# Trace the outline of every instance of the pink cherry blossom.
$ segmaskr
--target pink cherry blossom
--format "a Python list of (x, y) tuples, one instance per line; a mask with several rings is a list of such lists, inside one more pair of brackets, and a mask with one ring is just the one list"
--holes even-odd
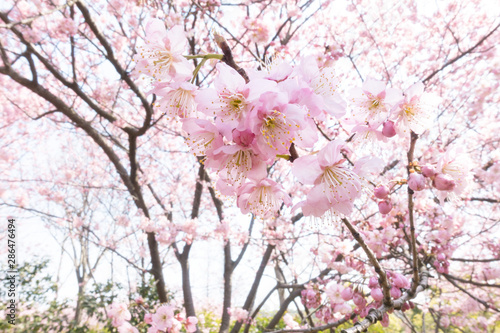
[(376, 198), (383, 199), (387, 198), (390, 192), (389, 187), (385, 185), (378, 185), (374, 190), (374, 195)]
[(268, 178), (265, 178), (259, 181), (252, 181), (244, 184), (237, 190), (238, 199), (237, 203), (243, 213), (251, 212), (263, 218), (274, 217), (283, 203), (289, 207), (291, 204), (291, 200), (287, 193), (283, 189), (281, 185)]
[(428, 129), (437, 113), (437, 107), (439, 100), (437, 96), (428, 93), (424, 93), (424, 84), (418, 81), (404, 92), (404, 98), (394, 109), (393, 116), (396, 122), (396, 128), (401, 135), (407, 134), (410, 130), (418, 134), (422, 134), (427, 129)]
[(383, 122), (383, 126), (382, 133), (385, 137), (389, 137), (389, 138), (394, 136), (398, 133), (396, 131), (394, 122), (390, 120)]
[(385, 201), (381, 201), (378, 203), (379, 211), (382, 214), (388, 214), (392, 209), (392, 203), (388, 200), (383, 200)]
[(191, 316), (187, 318), (185, 323), (186, 331), (189, 333), (195, 332), (197, 328), (196, 327), (197, 322), (198, 324), (198, 319), (195, 317), (193, 316)]
[(368, 79), (363, 83), (362, 88), (354, 88), (350, 90), (352, 113), (353, 118), (362, 123), (368, 122), (375, 128), (384, 122), (388, 118), (390, 109), (403, 98), (400, 90), (392, 88), (386, 88), (385, 83), (372, 79)]
[(169, 117), (169, 119), (184, 118), (189, 118), (193, 116), (196, 111), (195, 94), (197, 87), (190, 83), (186, 82), (175, 82), (171, 84), (159, 84), (152, 92), (161, 97), (155, 105), (156, 108)]
[(360, 195), (361, 187), (361, 180), (358, 175), (343, 165), (345, 161), (340, 151), (343, 142), (339, 140), (335, 140), (330, 142), (316, 155), (303, 156), (296, 160), (292, 168), (292, 172), (302, 183), (315, 185), (308, 195), (306, 202), (301, 206), (305, 215), (322, 216), (328, 209), (343, 214), (350, 214), (353, 204), (354, 199)]
[(182, 55), (187, 45), (187, 40), (185, 36), (183, 26), (177, 25), (167, 31), (162, 21), (158, 19), (153, 19), (146, 25), (146, 45), (138, 49), (138, 54), (134, 57), (137, 62), (136, 71), (140, 74), (151, 76), (159, 81), (171, 81), (169, 80), (181, 81), (185, 80), (192, 76), (193, 65)]
[(131, 319), (131, 314), (128, 309), (128, 307), (126, 303), (111, 303), (107, 308), (107, 314), (112, 320), (112, 325), (115, 327), (119, 327)]

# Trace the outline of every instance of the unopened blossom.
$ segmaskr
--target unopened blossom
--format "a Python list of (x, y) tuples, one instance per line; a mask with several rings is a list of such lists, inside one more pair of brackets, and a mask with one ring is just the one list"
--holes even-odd
[(353, 291), (351, 287), (347, 287), (341, 292), (341, 296), (344, 301), (348, 301), (352, 299), (353, 297)]
[(392, 107), (402, 99), (402, 95), (400, 90), (392, 88), (386, 88), (386, 84), (384, 82), (368, 79), (363, 83), (362, 88), (354, 88), (350, 90), (352, 113), (353, 118), (359, 122), (365, 123), (367, 122), (376, 128), (386, 120)]
[(408, 181), (408, 186), (411, 190), (416, 191), (420, 191), (424, 189), (426, 185), (425, 181), (425, 177), (422, 174), (414, 172), (410, 174)]
[(397, 129), (400, 135), (408, 134), (410, 130), (417, 134), (421, 134), (430, 127), (436, 114), (436, 109), (439, 103), (439, 98), (432, 94), (424, 93), (424, 86), (422, 82), (417, 82), (406, 90), (404, 93), (404, 99), (396, 106), (392, 116), (395, 120)]
[(196, 86), (188, 82), (175, 82), (171, 84), (162, 84), (157, 86), (152, 92), (161, 97), (158, 102), (153, 105), (170, 119), (183, 118), (189, 118), (194, 116), (196, 111), (195, 93), (197, 89)]
[(374, 300), (378, 302), (382, 301), (383, 297), (383, 293), (381, 288), (375, 288), (371, 290), (371, 295)]
[(283, 203), (289, 207), (291, 204), (291, 199), (289, 196), (279, 184), (269, 178), (265, 178), (259, 181), (253, 181), (243, 184), (237, 191), (238, 198), (237, 203), (243, 214), (251, 212), (263, 218), (274, 217)]
[(378, 203), (379, 211), (382, 214), (388, 214), (392, 209), (392, 204), (390, 201), (386, 200), (385, 200)]
[(383, 122), (383, 126), (382, 133), (384, 136), (389, 138), (395, 136), (397, 133), (395, 127), (394, 122), (390, 120)]
[(136, 70), (140, 74), (144, 74), (155, 78), (159, 81), (168, 81), (172, 80), (179, 81), (184, 81), (192, 76), (193, 66), (182, 54), (187, 46), (187, 39), (182, 26), (176, 25), (167, 31), (163, 22), (158, 19), (152, 19), (146, 26), (146, 43), (143, 47), (138, 49), (138, 52), (134, 59), (137, 61)]
[(422, 166), (421, 169), (422, 175), (424, 175), (424, 177), (431, 178), (435, 175), (435, 171), (433, 167), (425, 165), (426, 166)]
[(307, 196), (306, 201), (301, 204), (302, 210), (305, 216), (312, 215), (320, 218), (327, 211), (331, 210), (335, 213), (340, 213), (346, 215), (351, 213), (353, 206), (354, 199), (360, 195), (361, 191), (361, 180), (359, 176), (344, 165), (345, 160), (342, 155), (340, 150), (344, 143), (340, 140), (335, 140), (330, 142), (316, 155), (310, 155), (301, 157), (293, 162), (292, 173), (304, 184), (314, 186)]
[(433, 181), (433, 186), (437, 189), (441, 191), (453, 191), (456, 187), (456, 183), (452, 176), (447, 174), (439, 173), (434, 176)]
[(376, 198), (383, 199), (387, 198), (388, 194), (389, 196), (390, 191), (389, 187), (385, 185), (378, 185), (374, 190), (374, 195)]
[(300, 326), (293, 318), (289, 313), (287, 313), (283, 316), (283, 320), (286, 326), (286, 329), (300, 329)]

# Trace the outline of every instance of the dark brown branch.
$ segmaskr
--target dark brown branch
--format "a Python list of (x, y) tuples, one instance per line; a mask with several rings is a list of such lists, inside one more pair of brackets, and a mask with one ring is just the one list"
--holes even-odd
[[(408, 201), (409, 219), (410, 225), (411, 249), (413, 262), (412, 266), (413, 272), (413, 279), (411, 289), (411, 293), (415, 293), (417, 287), (419, 283), (419, 275), (418, 256), (416, 243), (413, 210), (414, 205), (413, 200), (413, 191), (408, 186)], [(410, 175), (410, 164), (413, 162), (415, 145), (419, 136), (412, 131), (411, 134), (411, 139), (410, 148), (407, 154), (408, 162), (408, 175)]]
[(379, 278), (380, 285), (381, 285), (384, 297), (383, 301), (386, 306), (391, 307), (393, 303), (392, 299), (390, 295), (390, 289), (389, 284), (385, 270), (382, 267), (377, 259), (374, 254), (365, 242), (359, 233), (351, 223), (345, 218), (343, 218), (342, 221), (347, 227), (353, 236), (354, 238), (364, 251), (375, 270)]
[(222, 61), (232, 68), (235, 69), (245, 80), (247, 84), (249, 82), (249, 78), (244, 69), (240, 68), (236, 63), (234, 60), (231, 49), (228, 44), (224, 37), (218, 34), (214, 34), (214, 37), (217, 44), (221, 49), (221, 52), (222, 50), (224, 57), (223, 55)]

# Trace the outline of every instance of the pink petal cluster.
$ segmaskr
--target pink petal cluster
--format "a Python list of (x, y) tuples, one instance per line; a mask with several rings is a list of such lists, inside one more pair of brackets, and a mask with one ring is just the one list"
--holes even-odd
[(293, 166), (292, 171), (296, 178), (304, 184), (314, 186), (308, 194), (306, 201), (299, 203), (305, 216), (311, 216), (321, 217), (325, 212), (330, 211), (334, 214), (339, 213), (345, 215), (350, 214), (353, 208), (354, 201), (361, 193), (361, 178), (353, 171), (345, 165), (346, 161), (341, 152), (344, 142), (340, 140), (335, 140), (330, 142), (316, 155), (310, 155), (301, 157), (295, 161)]

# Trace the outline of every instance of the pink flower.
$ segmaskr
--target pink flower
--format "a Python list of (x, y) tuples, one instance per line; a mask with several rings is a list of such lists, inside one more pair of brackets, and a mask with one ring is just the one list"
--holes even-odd
[[(446, 197), (456, 202), (457, 202), (460, 195), (468, 191), (469, 187), (472, 182), (472, 175), (469, 170), (474, 166), (466, 154), (462, 152), (462, 148), (452, 149), (444, 154), (438, 162), (436, 169), (437, 175), (435, 176), (433, 184), (437, 189), (436, 185), (444, 189), (437, 194), (442, 202)], [(443, 176), (438, 175), (443, 173)], [(456, 185), (453, 186), (453, 181)]]
[(137, 62), (136, 71), (141, 74), (145, 74), (151, 76), (159, 81), (168, 81), (172, 80), (179, 81), (183, 81), (192, 76), (193, 66), (182, 54), (187, 44), (187, 40), (182, 26), (177, 25), (167, 31), (163, 22), (158, 19), (153, 19), (146, 25), (146, 45), (139, 49), (135, 59)]
[(363, 84), (362, 88), (355, 88), (351, 89), (350, 93), (352, 104), (352, 115), (355, 120), (362, 123), (368, 122), (372, 127), (376, 128), (386, 120), (389, 114), (390, 109), (403, 98), (400, 90), (386, 87), (385, 83), (371, 79), (367, 79)]
[(360, 195), (361, 185), (361, 178), (342, 164), (346, 161), (344, 160), (340, 150), (344, 143), (340, 140), (335, 140), (330, 142), (316, 155), (303, 156), (293, 162), (292, 173), (304, 184), (311, 184), (315, 185), (307, 196), (306, 202), (301, 204), (304, 215), (313, 215), (319, 217), (329, 210), (347, 215), (351, 213), (354, 199)]
[(390, 294), (392, 298), (396, 299), (400, 298), (402, 294), (400, 289), (394, 286), (393, 286), (390, 291)]
[(331, 304), (342, 303), (345, 301), (342, 297), (342, 292), (344, 288), (340, 285), (336, 283), (332, 283), (325, 291), (329, 299)]
[(274, 217), (283, 203), (289, 207), (291, 204), (291, 200), (287, 193), (283, 190), (282, 186), (268, 178), (266, 178), (258, 181), (247, 182), (238, 189), (238, 201), (237, 199), (238, 206), (244, 214), (251, 212), (263, 218)]
[(439, 102), (439, 98), (433, 94), (424, 93), (424, 84), (418, 81), (404, 92), (404, 98), (395, 108), (394, 116), (396, 120), (397, 127), (399, 134), (403, 135), (411, 130), (417, 134), (422, 134), (425, 130), (429, 128), (436, 113), (436, 109)]
[(247, 84), (241, 75), (236, 71), (230, 67), (222, 63), (217, 63), (217, 69), (220, 73), (214, 82), (215, 89), (211, 88), (199, 91), (195, 99), (198, 104), (198, 110), (210, 116), (216, 116), (216, 124), (218, 128), (224, 136), (231, 140), (231, 134), (234, 129), (244, 130), (247, 117), (247, 113), (252, 107), (254, 102), (258, 100), (261, 94), (267, 91), (271, 91), (276, 87), (276, 83), (272, 81), (259, 79), (252, 80)]
[(410, 174), (408, 181), (408, 185), (411, 190), (416, 191), (420, 191), (424, 189), (426, 185), (425, 182), (425, 177), (421, 174), (415, 172)]
[(139, 333), (139, 331), (136, 327), (132, 326), (129, 322), (125, 322), (119, 327), (118, 328), (118, 332), (121, 333)]
[(196, 330), (196, 324), (198, 323), (198, 319), (196, 317), (192, 316), (191, 316), (187, 318), (185, 323), (186, 331), (189, 333), (195, 332)]
[(161, 305), (157, 310), (155, 314), (153, 314), (152, 318), (153, 324), (158, 330), (162, 331), (166, 331), (171, 328), (173, 327), (174, 308), (173, 306), (165, 305)]
[(131, 313), (129, 312), (127, 304), (123, 303), (111, 303), (107, 308), (107, 314), (112, 320), (112, 325), (115, 327), (119, 327), (131, 319)]
[(295, 140), (304, 121), (305, 112), (296, 105), (288, 104), (288, 99), (285, 93), (279, 93), (269, 92), (263, 94), (260, 98), (260, 105), (250, 112), (248, 118), (248, 126), (256, 136), (256, 145), (259, 152), (263, 155), (265, 159), (273, 160), (277, 154), (287, 154), (291, 144)]
[(304, 94), (301, 99), (301, 104), (306, 105), (310, 112), (311, 116), (319, 116), (324, 111), (337, 118), (342, 117), (345, 113), (346, 103), (337, 91), (339, 87), (339, 82), (332, 67), (326, 67), (319, 69), (316, 60), (313, 56), (303, 57), (296, 71), (301, 82), (305, 83), (313, 94)]
[(210, 121), (202, 119), (186, 119), (183, 123), (182, 129), (190, 135), (186, 140), (187, 143), (194, 155), (201, 156), (210, 155), (214, 150), (223, 146), (223, 139), (217, 128)]
[(171, 119), (176, 119), (177, 117), (184, 118), (191, 118), (196, 111), (195, 93), (198, 87), (190, 83), (186, 82), (176, 82), (166, 85), (158, 85), (152, 92), (162, 97), (154, 106), (159, 109), (162, 113), (167, 115)]

